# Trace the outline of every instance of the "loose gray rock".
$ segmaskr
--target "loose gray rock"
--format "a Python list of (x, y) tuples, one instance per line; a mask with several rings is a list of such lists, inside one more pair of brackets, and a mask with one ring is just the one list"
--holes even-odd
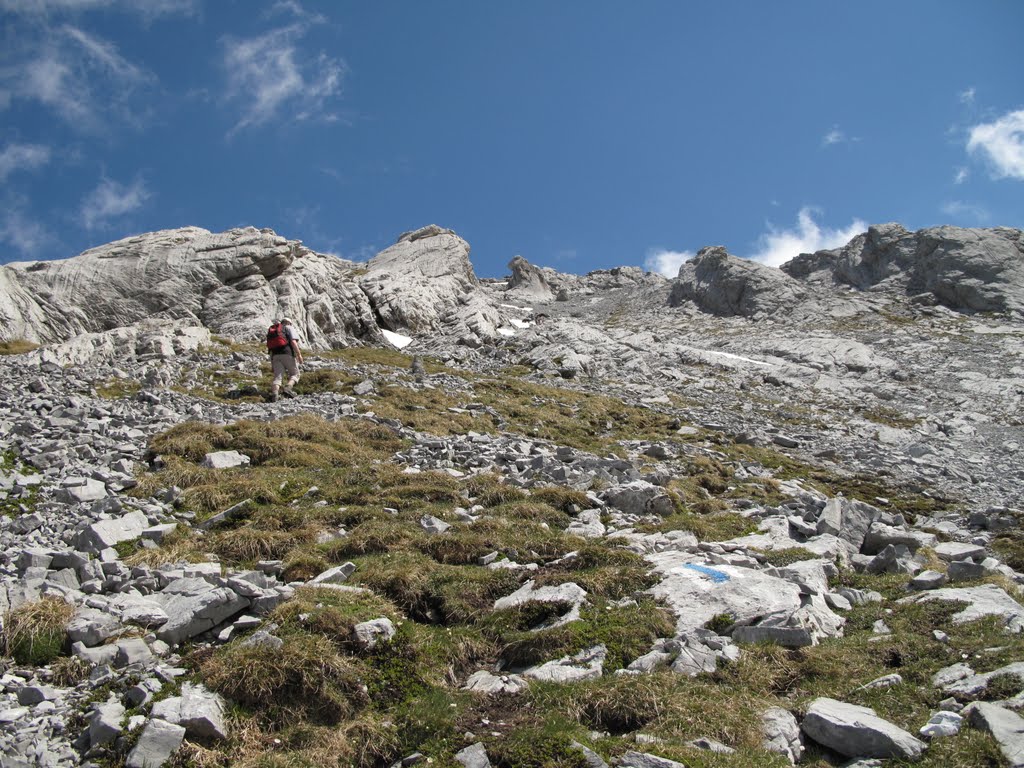
[(1021, 768), (1024, 764), (1024, 718), (1014, 712), (989, 702), (975, 702), (965, 708), (964, 715), (973, 726), (991, 733), (999, 743), (1001, 753), (1011, 768)]
[(382, 642), (389, 642), (397, 632), (390, 619), (384, 617), (356, 624), (352, 631), (358, 643), (365, 649), (372, 649)]
[(127, 757), (125, 764), (127, 768), (159, 768), (167, 762), (171, 756), (180, 746), (186, 733), (186, 728), (158, 719), (151, 719), (146, 725), (138, 741)]
[(465, 768), (490, 768), (491, 765), (483, 743), (479, 742), (460, 750), (453, 758)]
[(620, 768), (687, 768), (683, 764), (672, 760), (645, 753), (633, 751), (627, 751), (622, 757), (619, 763)]
[(799, 761), (804, 751), (800, 727), (795, 717), (789, 711), (779, 707), (771, 707), (762, 714), (762, 725), (764, 736), (763, 746), (766, 750), (783, 755), (794, 765)]
[(217, 452), (207, 453), (201, 463), (201, 466), (212, 469), (224, 469), (247, 466), (251, 463), (251, 458), (236, 451), (219, 451)]
[(195, 685), (186, 682), (182, 686), (181, 695), (165, 699), (153, 705), (151, 716), (184, 727), (188, 735), (202, 739), (212, 739), (221, 740), (226, 739), (228, 734), (224, 716), (224, 701), (220, 695), (209, 691), (201, 685)]
[(924, 743), (902, 729), (876, 715), (872, 709), (827, 698), (818, 698), (812, 702), (801, 725), (803, 732), (813, 740), (847, 757), (907, 758), (917, 759), (926, 747)]

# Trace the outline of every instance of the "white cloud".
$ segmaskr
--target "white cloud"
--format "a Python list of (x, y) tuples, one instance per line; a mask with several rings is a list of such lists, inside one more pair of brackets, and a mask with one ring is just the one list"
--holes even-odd
[(961, 184), (965, 182), (969, 176), (969, 169), (966, 167), (958, 167), (954, 176), (953, 183), (957, 185)]
[(991, 123), (982, 123), (971, 128), (967, 148), (968, 152), (974, 153), (980, 150), (986, 157), (992, 167), (994, 177), (1024, 180), (1024, 110), (1010, 112)]
[(307, 23), (296, 23), (253, 38), (242, 39), (227, 37), (224, 41), (224, 64), (228, 77), (229, 98), (244, 105), (242, 116), (232, 129), (229, 136), (245, 128), (260, 125), (275, 119), (304, 120), (316, 117), (328, 119), (333, 115), (322, 113), (328, 100), (340, 93), (342, 79), (346, 71), (344, 63), (321, 53), (313, 60), (296, 45), (308, 29)]
[(18, 144), (12, 143), (5, 147), (0, 154), (0, 182), (5, 181), (8, 175), (17, 170), (22, 169), (31, 170), (46, 164), (50, 159), (50, 148), (44, 145), (26, 144)]
[(963, 91), (959, 95), (959, 99), (961, 103), (969, 105), (974, 105), (976, 93), (976, 88), (972, 86)]
[(958, 223), (972, 225), (987, 223), (992, 218), (990, 213), (983, 205), (957, 200), (945, 203), (941, 208), (942, 212)]
[(658, 273), (670, 278), (676, 277), (682, 264), (694, 257), (695, 253), (691, 251), (674, 251), (662, 248), (650, 249), (644, 261), (644, 268), (649, 271)]
[(140, 208), (151, 196), (143, 180), (139, 177), (130, 185), (124, 185), (110, 179), (103, 178), (97, 187), (83, 200), (80, 212), (81, 222), (89, 230), (103, 227), (109, 220)]
[(107, 117), (116, 115), (121, 120), (133, 120), (138, 109), (129, 109), (128, 103), (139, 88), (156, 80), (152, 75), (124, 58), (113, 44), (69, 24), (48, 31), (42, 39), (25, 38), (14, 57), (19, 59), (16, 64), (3, 70), (2, 87), (10, 91), (13, 98), (39, 102), (54, 111), (74, 127), (88, 131), (98, 131), (104, 128)]
[(811, 253), (821, 250), (837, 248), (847, 244), (854, 237), (867, 229), (866, 223), (859, 219), (854, 219), (848, 227), (841, 229), (822, 228), (814, 219), (817, 210), (808, 206), (799, 210), (796, 229), (779, 230), (769, 223), (769, 231), (758, 239), (758, 251), (749, 258), (771, 266), (779, 266), (802, 253)]
[(846, 140), (846, 134), (835, 125), (822, 139), (822, 146), (828, 146), (840, 143)]

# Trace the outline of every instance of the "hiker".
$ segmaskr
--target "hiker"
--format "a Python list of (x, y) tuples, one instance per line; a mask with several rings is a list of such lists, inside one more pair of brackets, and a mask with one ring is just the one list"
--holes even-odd
[[(271, 360), (272, 369), (274, 378), (271, 387), (270, 402), (277, 402), (279, 389), (286, 397), (292, 398), (296, 396), (293, 386), (299, 379), (298, 364), (304, 362), (289, 318), (283, 318), (270, 326), (267, 333), (267, 345)], [(288, 379), (283, 389), (281, 389), (282, 380), (287, 373)]]

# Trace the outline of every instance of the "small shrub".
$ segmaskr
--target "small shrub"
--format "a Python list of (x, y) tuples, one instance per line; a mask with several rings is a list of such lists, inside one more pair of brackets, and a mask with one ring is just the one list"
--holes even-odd
[(55, 685), (62, 687), (73, 687), (88, 678), (92, 667), (81, 658), (74, 656), (63, 656), (54, 660), (51, 665), (51, 682)]
[(809, 560), (820, 559), (821, 556), (801, 547), (794, 547), (792, 548), (769, 550), (763, 550), (753, 549), (752, 551), (759, 560), (763, 560), (766, 564), (778, 567), (783, 567), (798, 562)]
[(74, 607), (60, 599), (45, 597), (38, 601), (27, 603), (11, 611), (4, 618), (1, 639), (4, 655), (13, 657), (18, 663), (34, 666), (43, 666), (53, 661), (62, 654), (67, 638), (67, 625), (74, 613)]
[(721, 613), (714, 616), (705, 624), (705, 628), (720, 635), (724, 634), (735, 624), (735, 620), (729, 613)]
[(1019, 675), (1013, 674), (1002, 674), (989, 679), (981, 698), (987, 701), (997, 701), (1011, 698), (1024, 691), (1024, 680)]

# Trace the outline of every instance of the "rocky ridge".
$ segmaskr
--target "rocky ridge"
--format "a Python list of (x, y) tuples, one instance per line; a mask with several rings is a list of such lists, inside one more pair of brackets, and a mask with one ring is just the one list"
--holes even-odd
[[(67, 628), (70, 655), (86, 665), (86, 678), (69, 686), (51, 665), (10, 664), (1, 679), (7, 704), (0, 703), (4, 758), (31, 765), (72, 765), (120, 754), (128, 765), (160, 764), (182, 744), (214, 744), (229, 736), (222, 695), (195, 684), (187, 653), (194, 646), (232, 649), (238, 643), (284, 647), (269, 616), (301, 587), (359, 580), (359, 567), (346, 561), (304, 579), (288, 579), (274, 560), (126, 565), (127, 551), (157, 549), (175, 531), (232, 528), (249, 513), (245, 498), (222, 510), (216, 521), (197, 518), (186, 490), (134, 491), (141, 472), (160, 474), (150, 450), (153, 437), (187, 421), (227, 425), (247, 418), (267, 425), (295, 413), (370, 422), (407, 441), (391, 460), (413, 473), (443, 472), (461, 481), (494, 474), (512, 489), (573, 488), (586, 503), (574, 503), (564, 533), (644, 558), (654, 583), (643, 592), (667, 607), (674, 619), (671, 633), (613, 667), (603, 644), (537, 662), (467, 671), (457, 682), (477, 695), (502, 697), (528, 692), (532, 679), (577, 686), (610, 677), (641, 678), (667, 671), (700, 681), (735, 665), (761, 641), (796, 650), (839, 642), (848, 634), (846, 614), (877, 616), (867, 633), (858, 623), (854, 635), (887, 642), (887, 611), (910, 610), (931, 600), (961, 605), (946, 627), (990, 617), (1013, 638), (1024, 626), (1024, 610), (1014, 598), (1024, 578), (992, 547), (999, 533), (1017, 528), (1021, 470), (1017, 461), (1023, 335), (1019, 318), (962, 315), (923, 303), (893, 281), (867, 295), (844, 296), (828, 315), (806, 309), (807, 319), (769, 319), (757, 292), (738, 291), (731, 277), (720, 288), (739, 317), (707, 316), (699, 296), (637, 271), (528, 279), (531, 296), (474, 278), (461, 239), (436, 227), (408, 234), (360, 275), (367, 324), (322, 323), (270, 259), (232, 253), (268, 269), (241, 291), (268, 295), (262, 311), (288, 313), (310, 321), (309, 341), (324, 347), (340, 343), (327, 330), (346, 327), (344, 342), (375, 338), (381, 328), (420, 334), (412, 347), (449, 364), (449, 370), (415, 375), (322, 359), (306, 375), (343, 369), (359, 381), (282, 404), (267, 405), (238, 383), (213, 399), (198, 396), (196, 371), (213, 368), (259, 381), (260, 354), (216, 348), (209, 330), (228, 335), (258, 321), (238, 300), (162, 310), (157, 325), (137, 324), (145, 301), (128, 296), (107, 305), (126, 326), (87, 326), (95, 320), (69, 312), (51, 324), (52, 309), (84, 278), (61, 264), (50, 269), (48, 299), (30, 277), (3, 307), (18, 307), (27, 329), (42, 316), (36, 338), (75, 332), (64, 342), (12, 360), (3, 370), (2, 612), (52, 596), (75, 609)], [(936, 670), (933, 685), (946, 696), (914, 735), (862, 704), (825, 697), (763, 711), (764, 749), (796, 762), (808, 746), (818, 756), (927, 759), (930, 740), (954, 737), (965, 721), (992, 734), (1008, 765), (1020, 752), (1019, 687), (996, 701), (972, 702), (996, 679), (1012, 677), (1016, 666), (978, 673), (963, 663)], [(525, 364), (531, 380), (560, 385), (568, 395), (609, 394), (672, 424), (661, 438), (617, 440), (618, 455), (562, 445), (515, 427), (505, 410), (480, 403), (471, 383), (451, 371), (469, 367), (490, 378)], [(712, 494), (687, 487), (688, 498), (671, 481), (729, 455), (730, 484), (774, 478), (775, 498), (762, 501), (746, 489), (727, 503), (755, 530), (726, 537), (666, 526), (683, 500), (689, 506)], [(545, 574), (572, 573), (572, 554), (513, 558), (501, 551), (483, 567), (515, 573), (518, 586), (494, 602), (493, 611), (551, 603), (564, 627), (581, 623), (594, 597), (569, 578), (554, 585)], [(437, 389), (466, 396), (448, 407), (453, 416), (478, 413), (500, 427), (493, 433), (420, 431), (378, 411), (390, 386), (413, 395)], [(732, 444), (825, 466), (838, 477), (882, 475), (894, 490), (927, 502), (916, 515), (902, 511), (903, 499), (876, 496), (863, 500), (821, 491), (808, 475), (784, 479), (784, 467), (724, 452)], [(465, 505), (419, 521), (428, 537), (485, 526), (495, 513), (471, 495)], [(643, 749), (612, 750), (619, 766), (680, 765), (658, 754), (661, 737), (623, 734)], [(845, 584), (843, 573), (900, 580), (910, 586), (906, 609), (889, 596)], [(461, 765), (488, 765), (502, 741), (487, 735), (452, 758)], [(367, 650), (396, 629), (385, 616), (353, 628)], [(741, 746), (694, 734), (694, 745), (669, 749), (726, 751)], [(210, 467), (248, 464), (249, 456), (209, 454)], [(127, 397), (99, 393), (112, 382), (140, 383)], [(905, 685), (902, 680), (854, 680), (870, 691)], [(234, 319), (196, 326), (210, 306)], [(606, 763), (591, 744), (573, 746), (593, 765)], [(295, 247), (271, 238), (270, 249), (286, 262)], [(407, 286), (412, 295), (400, 302), (386, 286)], [(794, 552), (795, 561), (771, 565), (776, 553)], [(704, 254), (728, 270), (727, 253)], [(737, 296), (755, 296), (752, 315)]]

